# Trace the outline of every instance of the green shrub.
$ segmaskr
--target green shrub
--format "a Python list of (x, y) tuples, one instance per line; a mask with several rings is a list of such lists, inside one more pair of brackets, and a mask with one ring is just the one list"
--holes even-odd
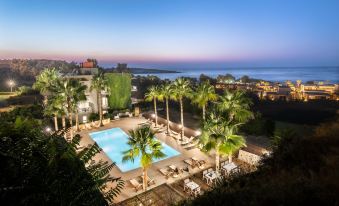
[(109, 89), (110, 89), (110, 94), (108, 98), (108, 103), (110, 108), (114, 110), (120, 109), (124, 109), (129, 107), (131, 103), (131, 76), (130, 74), (122, 73), (108, 73), (104, 75), (107, 80)]
[(95, 113), (91, 113), (89, 116), (89, 121), (95, 121), (99, 120), (99, 114)]

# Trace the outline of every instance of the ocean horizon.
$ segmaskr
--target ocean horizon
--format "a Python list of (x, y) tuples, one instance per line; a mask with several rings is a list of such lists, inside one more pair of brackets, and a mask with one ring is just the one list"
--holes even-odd
[[(202, 74), (215, 78), (219, 75), (224, 75), (228, 73), (238, 78), (247, 75), (251, 78), (267, 80), (267, 81), (282, 82), (288, 80), (294, 81), (298, 80), (302, 80), (302, 82), (311, 81), (323, 81), (333, 83), (339, 83), (339, 66), (335, 66), (331, 67), (264, 67), (242, 68), (233, 68), (211, 69), (165, 69), (176, 71), (181, 73), (155, 73), (151, 74), (157, 76), (162, 79), (168, 79), (172, 80), (181, 77), (200, 78), (198, 77)], [(150, 74), (135, 74), (137, 75), (146, 76)]]

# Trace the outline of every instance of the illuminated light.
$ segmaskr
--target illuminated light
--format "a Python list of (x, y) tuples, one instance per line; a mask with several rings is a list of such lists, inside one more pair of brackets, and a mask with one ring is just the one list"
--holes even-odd
[(195, 132), (197, 136), (201, 135), (201, 131), (199, 130)]
[(9, 80), (8, 83), (9, 86), (11, 91), (12, 92), (14, 85), (15, 87), (15, 82), (13, 80)]
[(180, 123), (178, 126), (181, 130), (182, 126)]
[(51, 128), (50, 127), (46, 127), (45, 130), (47, 132), (51, 132)]
[(154, 118), (155, 118), (155, 114), (152, 114), (151, 117)]

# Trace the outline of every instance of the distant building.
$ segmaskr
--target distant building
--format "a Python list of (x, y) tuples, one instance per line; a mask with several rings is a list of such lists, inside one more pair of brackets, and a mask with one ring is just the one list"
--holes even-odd
[(95, 75), (99, 73), (99, 68), (97, 68), (97, 63), (92, 61), (85, 61), (87, 62), (80, 63), (80, 75)]
[[(98, 74), (100, 68), (92, 67), (96, 65), (94, 62), (89, 62), (87, 61), (80, 64), (80, 70), (78, 74), (69, 74), (64, 76), (65, 78), (74, 79), (78, 79), (81, 83), (82, 84), (87, 86), (87, 88), (85, 92), (86, 98), (86, 100), (81, 102), (78, 104), (79, 118), (80, 123), (84, 123), (88, 122), (88, 120), (89, 114), (93, 113), (97, 113), (99, 108), (98, 107), (97, 92), (94, 90), (90, 91), (90, 88), (92, 83), (92, 79), (94, 75)], [(108, 92), (103, 90), (102, 92), (101, 90), (103, 113), (106, 113), (108, 108)]]

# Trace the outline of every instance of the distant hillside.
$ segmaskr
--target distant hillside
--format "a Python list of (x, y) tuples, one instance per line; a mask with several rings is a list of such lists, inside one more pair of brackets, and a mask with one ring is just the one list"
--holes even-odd
[(78, 67), (76, 65), (74, 62), (69, 63), (65, 61), (57, 60), (35, 59), (13, 59), (11, 60), (0, 60), (0, 91), (9, 90), (7, 83), (9, 79), (13, 79), (16, 82), (17, 86), (28, 85), (32, 85), (35, 80), (35, 76), (39, 74), (44, 68), (50, 68), (54, 67), (58, 69), (62, 72), (69, 72)]
[(129, 68), (121, 70), (116, 68), (108, 68), (104, 70), (108, 72), (122, 72), (136, 74), (148, 74), (165, 73), (181, 73), (176, 71), (171, 70), (155, 69), (137, 68)]

